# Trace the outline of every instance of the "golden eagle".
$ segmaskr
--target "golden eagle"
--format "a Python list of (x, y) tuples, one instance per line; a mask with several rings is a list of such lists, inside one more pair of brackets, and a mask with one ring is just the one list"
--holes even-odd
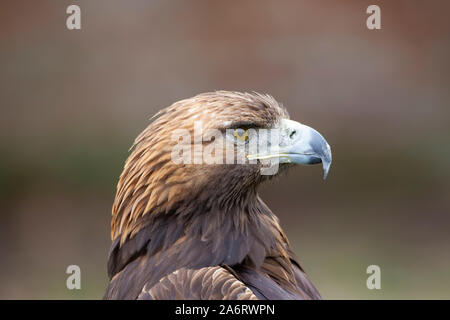
[[(286, 109), (271, 96), (254, 93), (219, 91), (202, 94), (177, 102), (156, 114), (153, 121), (136, 139), (119, 180), (112, 212), (111, 234), (113, 242), (109, 253), (108, 270), (110, 281), (104, 299), (321, 299), (319, 293), (307, 277), (291, 249), (277, 218), (257, 194), (259, 184), (275, 175), (264, 173), (264, 169), (277, 168), (276, 173), (297, 163), (304, 164), (322, 163), (326, 178), (331, 162), (331, 150), (324, 138), (314, 129), (289, 119)], [(209, 138), (199, 139), (200, 135), (209, 130), (216, 130)], [(207, 161), (204, 150), (208, 150), (218, 161)], [(251, 142), (257, 141), (257, 149), (251, 150)], [(182, 138), (175, 136), (176, 132), (185, 134)], [(197, 132), (195, 127), (201, 125), (202, 132)], [(186, 151), (179, 159), (174, 154), (180, 154)]]

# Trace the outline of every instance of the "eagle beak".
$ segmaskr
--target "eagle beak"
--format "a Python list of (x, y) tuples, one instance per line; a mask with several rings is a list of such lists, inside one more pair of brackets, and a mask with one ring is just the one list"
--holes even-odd
[(280, 162), (294, 163), (306, 165), (322, 163), (324, 172), (324, 181), (328, 174), (332, 160), (331, 148), (325, 139), (319, 132), (312, 128), (294, 121), (286, 119), (284, 119), (281, 124), (281, 129), (282, 131), (280, 145), (280, 154), (284, 155), (280, 158)]
[(269, 159), (278, 158), (278, 163), (293, 163), (307, 165), (322, 163), (324, 172), (324, 181), (328, 174), (332, 160), (331, 148), (327, 142), (319, 132), (312, 128), (292, 120), (287, 119), (283, 119), (280, 124), (279, 128), (278, 142), (274, 141), (273, 137), (267, 152), (247, 156), (249, 160), (256, 159)]

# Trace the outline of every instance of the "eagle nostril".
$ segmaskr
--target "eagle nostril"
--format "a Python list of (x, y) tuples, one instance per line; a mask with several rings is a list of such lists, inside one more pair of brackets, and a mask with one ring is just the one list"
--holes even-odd
[(297, 132), (295, 131), (297, 130), (294, 130), (290, 133), (289, 138), (292, 139), (295, 137), (295, 136)]

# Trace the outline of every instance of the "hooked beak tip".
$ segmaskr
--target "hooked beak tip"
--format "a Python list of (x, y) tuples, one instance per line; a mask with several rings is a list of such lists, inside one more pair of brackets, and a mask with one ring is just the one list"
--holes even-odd
[(326, 144), (326, 148), (325, 148), (323, 156), (321, 158), (323, 166), (324, 174), (323, 178), (325, 181), (327, 177), (329, 172), (332, 161), (332, 158), (331, 149), (327, 142)]
[(323, 180), (326, 180), (327, 176), (328, 176), (329, 170), (331, 163), (327, 163), (323, 162), (323, 169), (324, 171)]

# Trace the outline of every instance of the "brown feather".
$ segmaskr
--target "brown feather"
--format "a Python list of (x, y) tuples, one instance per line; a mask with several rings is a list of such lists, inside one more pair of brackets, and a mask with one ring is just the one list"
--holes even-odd
[(198, 95), (192, 98), (180, 101), (156, 114), (153, 121), (136, 139), (119, 180), (112, 210), (111, 235), (113, 240), (108, 263), (108, 272), (111, 280), (105, 295), (107, 299), (165, 298), (188, 299), (239, 299), (243, 298), (300, 299), (321, 298), (317, 291), (307, 278), (292, 254), (287, 240), (276, 217), (257, 195), (257, 187), (266, 178), (260, 175), (258, 167), (245, 165), (220, 165), (176, 164), (171, 161), (171, 151), (175, 143), (171, 138), (171, 133), (176, 129), (184, 128), (193, 134), (194, 120), (202, 120), (203, 129), (225, 129), (224, 124), (237, 124), (248, 123), (261, 128), (269, 128), (282, 118), (289, 118), (286, 110), (271, 97), (266, 95), (220, 91)]

